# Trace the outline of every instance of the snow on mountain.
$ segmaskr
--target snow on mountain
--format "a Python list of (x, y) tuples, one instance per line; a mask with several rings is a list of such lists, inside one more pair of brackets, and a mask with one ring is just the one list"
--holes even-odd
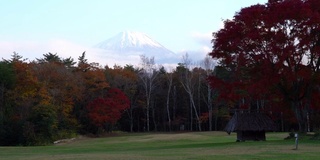
[(177, 64), (179, 59), (177, 55), (173, 52), (166, 48), (156, 41), (150, 38), (150, 37), (143, 33), (137, 32), (125, 31), (119, 33), (113, 37), (107, 40), (101, 42), (94, 46), (94, 47), (102, 50), (101, 56), (106, 57), (111, 57), (115, 56), (121, 59), (127, 59), (129, 62), (131, 57), (134, 63), (140, 60), (140, 55), (144, 55), (148, 57), (154, 57), (156, 62), (156, 63), (160, 64), (173, 63)]
[(115, 36), (111, 38), (96, 45), (96, 47), (104, 49), (121, 50), (123, 50), (129, 48), (142, 48), (145, 46), (155, 47), (157, 47), (155, 48), (162, 47), (159, 43), (153, 40), (149, 37), (143, 33), (137, 32), (124, 31), (119, 33)]

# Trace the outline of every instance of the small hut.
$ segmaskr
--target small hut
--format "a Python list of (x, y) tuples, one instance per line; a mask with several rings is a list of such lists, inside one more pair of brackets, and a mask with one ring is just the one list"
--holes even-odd
[(255, 113), (257, 112), (252, 113), (248, 112), (249, 113), (241, 112), (235, 112), (235, 113), (231, 119), (226, 126), (224, 130), (229, 134), (232, 132), (237, 132), (237, 141), (241, 141), (252, 140), (258, 141), (262, 140), (264, 141), (266, 140), (265, 133), (267, 131), (274, 131), (275, 129), (275, 125), (271, 118), (266, 115), (267, 114), (261, 113)]

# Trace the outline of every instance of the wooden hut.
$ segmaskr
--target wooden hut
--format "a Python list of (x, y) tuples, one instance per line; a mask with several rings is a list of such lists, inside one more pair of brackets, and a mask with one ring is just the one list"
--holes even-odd
[(252, 113), (236, 112), (226, 126), (224, 130), (229, 134), (232, 132), (237, 132), (237, 141), (254, 140), (258, 141), (262, 140), (266, 140), (265, 133), (267, 131), (274, 131), (275, 129), (275, 125), (270, 117), (263, 113)]

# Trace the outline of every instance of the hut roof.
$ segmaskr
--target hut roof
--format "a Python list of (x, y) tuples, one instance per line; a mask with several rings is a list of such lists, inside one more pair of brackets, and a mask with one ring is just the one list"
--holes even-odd
[(275, 129), (275, 125), (270, 117), (263, 113), (242, 113), (236, 112), (226, 126), (224, 130), (230, 134), (231, 132), (240, 131), (274, 131)]

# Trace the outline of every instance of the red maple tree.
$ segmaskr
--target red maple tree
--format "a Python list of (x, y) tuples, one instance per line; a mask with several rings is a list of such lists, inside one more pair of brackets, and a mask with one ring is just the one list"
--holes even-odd
[[(224, 21), (224, 28), (213, 34), (213, 49), (210, 55), (214, 58), (220, 60), (220, 65), (234, 74), (231, 81), (227, 82), (215, 77), (210, 77), (210, 83), (213, 88), (219, 88), (224, 93), (228, 92), (239, 101), (241, 99), (248, 99), (252, 100), (263, 99), (270, 101), (277, 101), (282, 100), (291, 105), (286, 108), (291, 108), (299, 124), (300, 131), (307, 131), (307, 113), (318, 102), (313, 99), (313, 95), (319, 95), (320, 69), (320, 0), (271, 0), (267, 3), (254, 5), (243, 9), (235, 15), (233, 19)], [(226, 89), (221, 89), (225, 87), (229, 87)]]
[(111, 88), (108, 92), (106, 96), (102, 98), (97, 98), (87, 105), (88, 115), (93, 124), (99, 127), (103, 127), (107, 124), (114, 124), (120, 119), (123, 112), (125, 110), (129, 108), (129, 100), (125, 94), (120, 90), (116, 88)]

